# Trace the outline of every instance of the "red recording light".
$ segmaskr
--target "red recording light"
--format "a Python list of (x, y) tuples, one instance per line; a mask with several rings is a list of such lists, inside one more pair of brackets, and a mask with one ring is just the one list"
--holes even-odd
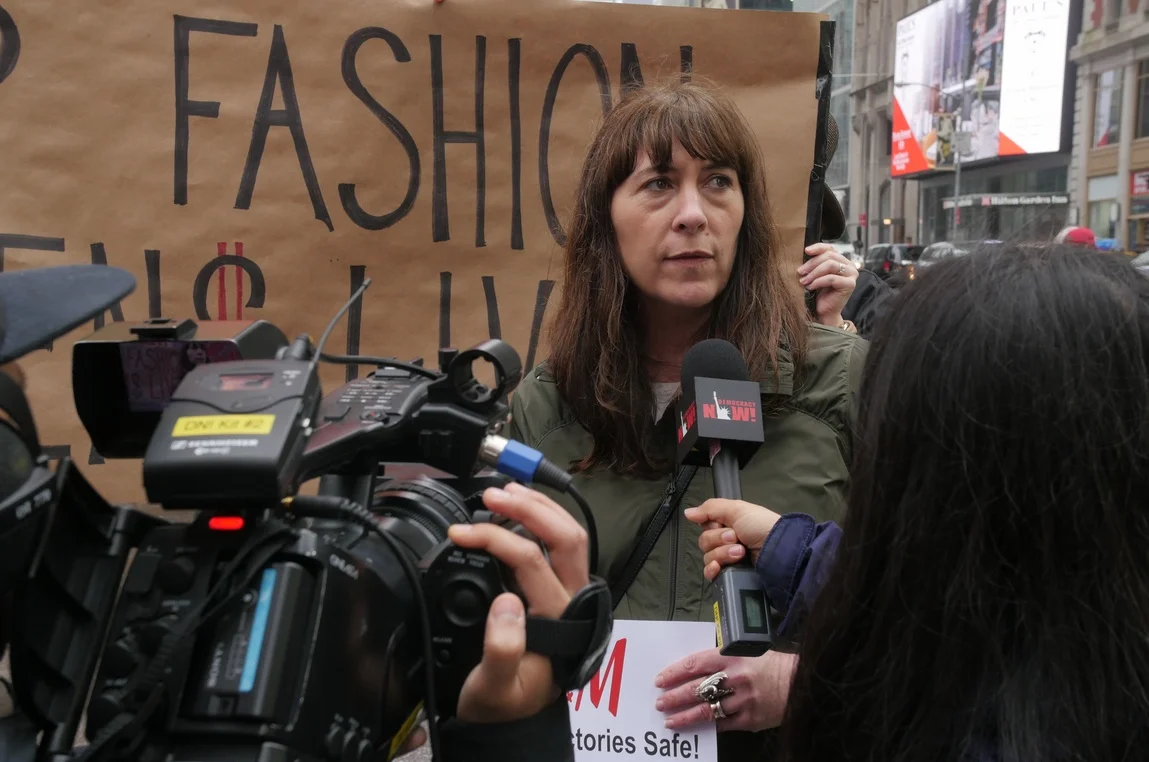
[(218, 531), (237, 531), (243, 529), (245, 522), (244, 518), (239, 516), (214, 516), (209, 519), (208, 525), (210, 529)]

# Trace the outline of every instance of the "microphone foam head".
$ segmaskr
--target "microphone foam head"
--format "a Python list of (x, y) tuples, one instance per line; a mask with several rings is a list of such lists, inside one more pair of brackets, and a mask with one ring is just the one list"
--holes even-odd
[(694, 396), (695, 378), (699, 377), (741, 381), (750, 381), (749, 372), (744, 358), (735, 346), (729, 342), (721, 339), (707, 339), (696, 344), (685, 353), (681, 370), (681, 380), (684, 400)]

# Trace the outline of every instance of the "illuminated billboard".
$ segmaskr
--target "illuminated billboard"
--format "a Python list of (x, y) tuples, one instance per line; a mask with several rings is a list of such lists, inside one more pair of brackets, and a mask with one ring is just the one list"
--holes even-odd
[[(940, 0), (898, 22), (895, 52), (891, 175), (906, 175), (952, 166), (957, 151), (963, 164), (1008, 155), (1055, 152), (1061, 149), (1064, 83), (1067, 56), (1069, 0)], [(967, 141), (956, 140), (957, 133), (966, 133)]]

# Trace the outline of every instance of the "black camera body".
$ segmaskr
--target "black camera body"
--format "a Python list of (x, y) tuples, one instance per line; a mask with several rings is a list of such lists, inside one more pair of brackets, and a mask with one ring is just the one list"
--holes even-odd
[[(319, 400), (316, 352), (304, 336), (273, 351), (262, 342), (257, 359), (227, 357), (180, 370), (179, 384), (165, 376), (171, 402), (161, 412), (146, 393), (143, 406), (121, 398), (107, 404), (131, 421), (119, 453), (138, 454), (141, 427), (158, 419), (143, 465), (148, 494), (166, 509), (199, 509), (191, 524), (106, 503), (66, 457), (57, 471), (54, 502), (38, 543), (38, 564), (18, 591), (11, 653), (17, 702), (44, 734), (41, 759), (68, 760), (84, 706), (92, 760), (301, 762), (390, 760), (424, 711), (441, 721), (453, 716), (463, 683), (482, 657), (487, 611), (495, 596), (518, 589), (509, 571), (488, 553), (458, 548), (446, 536), (451, 524), (494, 522), (533, 540), (528, 531), (483, 509), (482, 491), (510, 480), (490, 469), (507, 443), (496, 436), (510, 413), (506, 397), (521, 377), (520, 359), (511, 347), (494, 339), (468, 351), (441, 350), (439, 370), (371, 357), (380, 368)], [(588, 677), (601, 664), (610, 631), (609, 595), (584, 597), (575, 639), (565, 637), (565, 654), (532, 646), (532, 623), (528, 620), (528, 649), (565, 660), (568, 681)], [(86, 353), (88, 370), (114, 380), (75, 386), (78, 410), (97, 410), (92, 394), (155, 384), (144, 375), (129, 376), (127, 360), (142, 355), (135, 346), (117, 351), (106, 343)], [(195, 338), (185, 320), (158, 345), (154, 329), (131, 334), (164, 357), (183, 357), (170, 344)], [(428, 466), (438, 477), (391, 478), (382, 463)], [(471, 365), (478, 359), (492, 364), (496, 381), (490, 388), (475, 379)], [(301, 483), (319, 477), (319, 495), (292, 494)], [(534, 643), (552, 638), (551, 621), (535, 628)], [(233, 491), (246, 470), (262, 477)], [(258, 440), (233, 458), (237, 439)], [(115, 437), (102, 415), (101, 441)]]
[[(174, 760), (237, 760), (277, 746), (289, 749), (296, 758), (373, 760), (387, 757), (392, 739), (401, 739), (423, 705), (422, 652), (413, 591), (401, 576), (391, 549), (366, 530), (339, 520), (300, 520), (297, 539), (240, 589), (237, 602), (195, 637), (174, 641), (159, 711), (152, 715), (149, 735), (175, 753)], [(88, 735), (93, 739), (125, 710), (125, 700), (146, 678), (146, 661), (157, 656), (184, 613), (205, 599), (220, 570), (260, 525), (218, 515), (199, 517), (193, 524), (156, 527), (143, 538), (124, 583), (88, 711)], [(486, 611), (494, 597), (511, 588), (497, 561), (485, 553), (456, 548), (447, 539), (431, 544), (436, 532), (427, 531), (417, 496), (463, 494), (449, 483), (421, 480), (389, 484), (379, 498), (377, 510), (411, 549), (427, 548), (420, 561), (422, 595), (442, 605), (431, 606), (437, 699), (441, 707), (454, 707), (464, 680), (481, 657)], [(493, 479), (456, 481), (456, 485), (471, 493)], [(469, 520), (482, 508), (460, 504)]]

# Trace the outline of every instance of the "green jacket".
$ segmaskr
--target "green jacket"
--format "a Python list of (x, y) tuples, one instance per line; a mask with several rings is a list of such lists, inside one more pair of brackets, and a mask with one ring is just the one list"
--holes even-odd
[[(811, 324), (807, 358), (796, 389), (793, 365), (783, 355), (780, 377), (760, 381), (763, 398), (778, 396), (784, 398), (779, 413), (765, 421), (765, 441), (741, 474), (743, 499), (768, 507), (778, 513), (806, 512), (820, 521), (842, 519), (847, 477), (853, 446), (852, 433), (867, 342), (855, 334)], [(713, 497), (712, 479), (707, 469), (698, 470), (677, 512), (614, 612), (619, 619), (713, 620), (712, 584), (702, 576), (702, 554), (697, 544), (701, 528), (681, 517), (681, 510)], [(576, 476), (576, 484), (590, 504), (599, 531), (600, 575), (613, 582), (660, 504), (672, 474), (656, 479), (625, 477), (602, 469)], [(541, 451), (552, 462), (563, 468), (591, 452), (591, 436), (573, 419), (544, 363), (531, 371), (514, 393), (509, 436)], [(673, 407), (658, 421), (668, 443), (675, 441)], [(583, 523), (578, 507), (568, 497), (546, 491)]]

